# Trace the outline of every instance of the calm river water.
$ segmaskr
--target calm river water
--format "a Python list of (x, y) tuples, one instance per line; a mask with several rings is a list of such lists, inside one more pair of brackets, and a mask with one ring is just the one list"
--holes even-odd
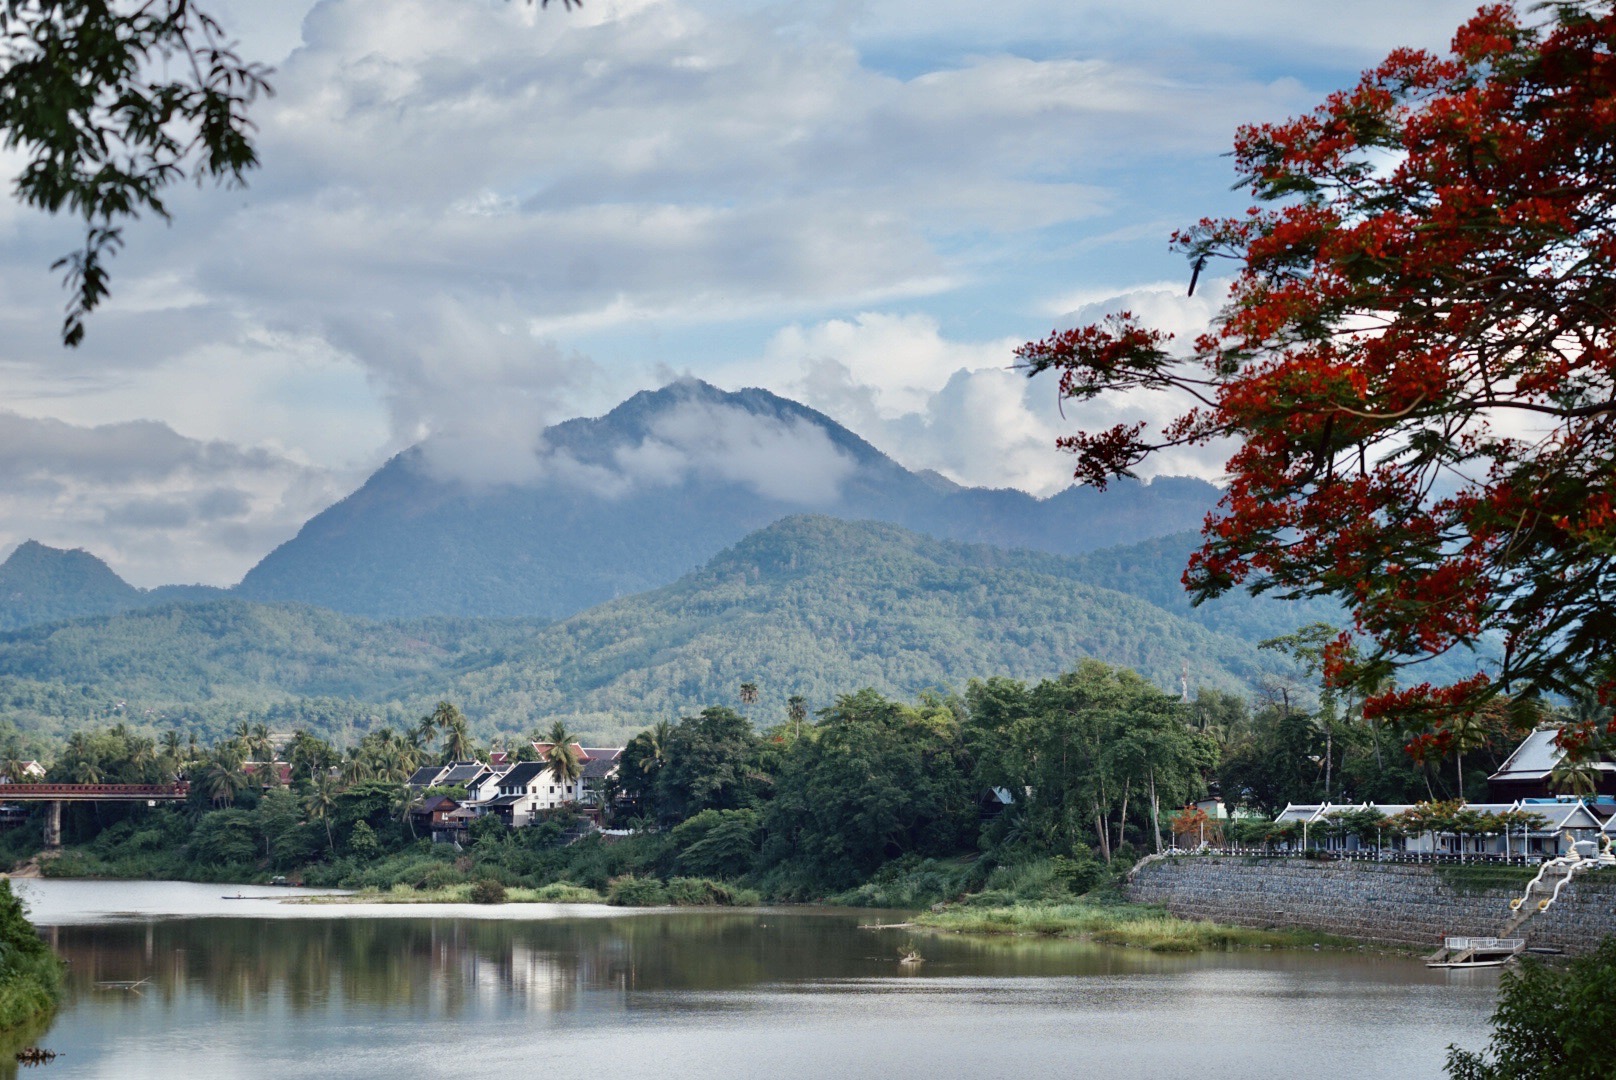
[[(551, 1073), (618, 1080), (824, 1080), (828, 1078), (1130, 1078), (1214, 1080), (1441, 1077), (1446, 1044), (1483, 1045), (1497, 980), (1489, 974), (1430, 971), (1414, 961), (1341, 953), (1259, 953), (1173, 957), (1059, 941), (980, 940), (858, 928), (881, 915), (858, 911), (646, 912), (536, 905), (421, 909), (291, 906), (268, 900), (222, 900), (222, 894), (285, 895), (262, 887), (34, 881), (15, 883), (71, 967), (69, 999), (49, 1031), (32, 1040), (61, 1054), (40, 1076), (170, 1080), (254, 1078), (487, 1078)], [(913, 945), (927, 958), (912, 969), (896, 963), (900, 949)]]

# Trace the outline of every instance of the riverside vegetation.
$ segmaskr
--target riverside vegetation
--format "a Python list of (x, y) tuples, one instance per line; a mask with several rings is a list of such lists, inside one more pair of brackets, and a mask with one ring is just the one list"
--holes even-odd
[(0, 879), (0, 1040), (9, 1042), (12, 1035), (30, 1032), (55, 1011), (61, 988), (62, 964), (28, 921), (22, 903), (12, 892), (9, 881)]
[[(186, 805), (79, 804), (63, 808), (67, 850), (41, 864), (46, 875), (243, 882), (281, 876), (306, 885), (354, 888), (383, 901), (509, 899), (649, 905), (819, 901), (913, 909), (952, 902), (953, 912), (927, 921), (937, 927), (1072, 933), (1170, 947), (1273, 943), (1182, 928), (1151, 912), (1116, 911), (1116, 879), (1142, 852), (1166, 847), (1176, 810), (1217, 783), (1228, 802), (1267, 815), (1288, 799), (1371, 797), (1390, 801), (1430, 791), (1454, 791), (1468, 778), (1456, 762), (1433, 756), (1416, 765), (1394, 750), (1410, 734), (1367, 722), (1352, 703), (1321, 694), (1316, 710), (1300, 709), (1301, 690), (1255, 703), (1209, 690), (1187, 704), (1128, 670), (1086, 660), (1065, 675), (1031, 684), (1002, 676), (971, 682), (962, 695), (930, 693), (906, 704), (869, 689), (842, 696), (813, 716), (798, 697), (778, 725), (762, 730), (737, 710), (718, 705), (630, 739), (606, 798), (616, 825), (633, 831), (617, 842), (578, 834), (576, 810), (563, 807), (516, 831), (489, 817), (474, 822), (462, 850), (417, 835), (410, 811), (420, 795), (403, 782), (423, 760), (462, 760), (481, 754), (467, 718), (447, 701), (410, 728), (379, 727), (344, 750), (301, 729), (280, 749), (294, 780), (282, 787), (274, 770), (245, 771), (244, 762), (274, 756), (267, 726), (242, 721), (234, 734), (210, 747), (171, 728), (155, 739), (126, 725), (70, 735), (50, 764), (49, 779), (70, 782), (156, 782), (184, 773), (193, 785)], [(0, 859), (19, 862), (38, 851), (37, 820), (0, 835)], [(1471, 770), (1490, 768), (1514, 736), (1500, 723), (1497, 754), (1473, 745), (1463, 759)], [(1306, 654), (1315, 633), (1278, 641), (1276, 651)], [(0, 771), (16, 771), (18, 747), (0, 741)], [(566, 745), (552, 730), (531, 738)], [(531, 757), (533, 743), (521, 742), (512, 753)]]

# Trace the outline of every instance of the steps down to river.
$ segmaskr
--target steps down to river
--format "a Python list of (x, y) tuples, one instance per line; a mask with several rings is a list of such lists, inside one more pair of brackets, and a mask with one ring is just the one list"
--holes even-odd
[(1592, 950), (1605, 935), (1616, 934), (1616, 867), (1584, 871), (1565, 885), (1551, 907), (1540, 911), (1538, 901), (1554, 889), (1534, 886), (1525, 918), (1509, 904), (1526, 890), (1526, 880), (1490, 873), (1486, 867), (1445, 866), (1212, 855), (1191, 855), (1157, 860), (1140, 867), (1127, 886), (1130, 899), (1163, 906), (1176, 915), (1251, 927), (1304, 929), (1366, 941), (1433, 949), (1450, 937), (1528, 938), (1530, 948), (1555, 949), (1574, 954)]

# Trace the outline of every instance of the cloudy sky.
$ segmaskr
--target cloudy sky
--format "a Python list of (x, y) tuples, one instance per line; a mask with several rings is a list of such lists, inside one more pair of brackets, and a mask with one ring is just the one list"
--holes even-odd
[[(1243, 207), (1224, 155), (1236, 124), (1302, 112), (1399, 44), (1442, 47), (1472, 0), (1133, 0), (590, 0), (580, 13), (503, 0), (211, 0), (247, 56), (273, 64), (276, 95), (256, 108), (262, 166), (245, 191), (184, 187), (170, 199), (176, 222), (136, 224), (114, 268), (114, 299), (92, 320), (86, 345), (68, 353), (57, 342), (64, 297), (49, 262), (76, 244), (74, 226), (0, 200), (0, 553), (26, 538), (93, 550), (139, 586), (179, 581), (227, 584), (397, 450), (430, 437), (446, 448), (442, 467), (479, 481), (519, 482), (530, 474), (538, 432), (557, 419), (601, 413), (629, 394), (689, 373), (727, 388), (760, 385), (821, 408), (912, 467), (935, 468), (961, 481), (1050, 492), (1065, 484), (1067, 465), (1049, 444), (1065, 428), (1048, 388), (1006, 371), (1015, 344), (1121, 305), (1189, 331), (1213, 313), (1215, 289), (1185, 299), (1186, 265), (1166, 247), (1173, 227)], [(1183, 458), (1164, 467), (1215, 476), (1216, 462)], [(13, 176), (21, 159), (0, 152), (0, 171)]]

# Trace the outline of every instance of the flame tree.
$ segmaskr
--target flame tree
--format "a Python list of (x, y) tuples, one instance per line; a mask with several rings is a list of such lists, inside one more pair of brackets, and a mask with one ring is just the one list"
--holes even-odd
[[(1365, 715), (1396, 713), (1411, 725), (1446, 729), (1502, 694), (1526, 712), (1540, 694), (1616, 690), (1616, 664), (1607, 645), (1616, 633), (1616, 85), (1616, 15), (1611, 1), (1553, 4), (1542, 18), (1504, 4), (1485, 7), (1456, 33), (1448, 55), (1401, 49), (1305, 117), (1240, 129), (1233, 149), (1239, 178), (1259, 204), (1238, 218), (1202, 221), (1173, 238), (1200, 271), (1214, 258), (1234, 260), (1230, 297), (1210, 331), (1182, 349), (1126, 312), (1022, 346), (1017, 355), (1028, 372), (1056, 371), (1061, 396), (1082, 401), (1158, 390), (1179, 394), (1186, 408), (1158, 430), (1131, 424), (1063, 437), (1081, 479), (1102, 487), (1167, 447), (1230, 445), (1227, 489), (1183, 578), (1198, 600), (1238, 587), (1339, 598), (1351, 608), (1354, 626), (1330, 648), (1326, 668), (1333, 682), (1372, 691)], [(1489, 633), (1502, 642), (1500, 663), (1452, 686), (1383, 690), (1388, 676), (1411, 660), (1477, 645)], [(1610, 731), (1587, 722), (1561, 736), (1573, 751)]]

